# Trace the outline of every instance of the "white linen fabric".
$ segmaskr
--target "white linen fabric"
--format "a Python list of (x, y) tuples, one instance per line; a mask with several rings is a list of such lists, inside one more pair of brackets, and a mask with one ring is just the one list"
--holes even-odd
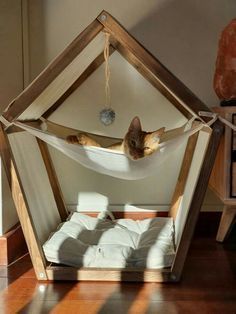
[(161, 217), (136, 221), (129, 219), (120, 219), (113, 221), (94, 218), (80, 213), (74, 212), (67, 221), (59, 225), (58, 229), (52, 234), (43, 246), (44, 253), (48, 261), (67, 265), (77, 267), (120, 268), (132, 267), (151, 268), (157, 268), (170, 267), (173, 261), (175, 255), (174, 232), (174, 223), (172, 218), (166, 217)]
[[(176, 150), (185, 147), (188, 137), (201, 130), (204, 124), (200, 122), (197, 126), (191, 127), (193, 120), (192, 118), (182, 127), (167, 131), (162, 137), (158, 150), (149, 156), (136, 160), (132, 160), (126, 156), (123, 152), (116, 151), (105, 148), (98, 147), (77, 145), (66, 142), (65, 138), (58, 136), (54, 133), (50, 133), (49, 130), (43, 130), (30, 126), (23, 122), (15, 121), (14, 124), (51, 145), (69, 157), (86, 167), (100, 173), (122, 179), (131, 180), (143, 179), (144, 178), (155, 174), (163, 163), (172, 158), (172, 153)], [(57, 125), (57, 129), (65, 129), (67, 128)], [(53, 125), (51, 121), (48, 125)]]

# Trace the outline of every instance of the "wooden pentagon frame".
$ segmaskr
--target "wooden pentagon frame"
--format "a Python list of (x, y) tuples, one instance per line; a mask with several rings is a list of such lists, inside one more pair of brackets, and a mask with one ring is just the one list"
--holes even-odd
[[(213, 126), (212, 133), (200, 172), (179, 246), (174, 262), (171, 268), (157, 270), (147, 269), (94, 269), (87, 268), (79, 269), (63, 266), (52, 266), (47, 262), (35, 231), (34, 222), (31, 216), (21, 181), (7, 135), (7, 131), (1, 122), (0, 129), (0, 152), (7, 176), (9, 184), (25, 237), (36, 275), (39, 280), (80, 280), (137, 281), (157, 282), (170, 281), (179, 281), (200, 209), (204, 198), (223, 128), (222, 124), (218, 120)], [(91, 41), (101, 30), (111, 33), (111, 46), (110, 53), (116, 50), (131, 64), (181, 112), (186, 118), (197, 115), (199, 111), (210, 111), (207, 106), (203, 103), (138, 42), (107, 12), (103, 11), (29, 86), (8, 106), (2, 116), (2, 121), (6, 124), (17, 119), (44, 90), (70, 63)], [(198, 135), (196, 134), (189, 138), (172, 202), (169, 215), (175, 218), (178, 207), (175, 201), (183, 191), (187, 181), (188, 172), (191, 164)], [(60, 188), (52, 162), (46, 145), (40, 141), (38, 141), (59, 213), (63, 222), (68, 215)], [(60, 106), (67, 97), (86, 80), (89, 75), (101, 65), (104, 60), (101, 53), (86, 69), (71, 86), (67, 89), (65, 93), (44, 112), (43, 116), (47, 117)], [(18, 130), (13, 128), (7, 128), (13, 132)]]

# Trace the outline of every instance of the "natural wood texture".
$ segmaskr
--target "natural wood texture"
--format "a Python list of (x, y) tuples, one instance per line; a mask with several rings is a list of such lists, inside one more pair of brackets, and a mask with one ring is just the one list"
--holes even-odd
[(224, 135), (221, 139), (214, 165), (210, 179), (209, 184), (210, 187), (220, 199), (230, 198), (229, 197), (229, 181), (227, 184), (227, 179), (225, 175), (224, 176), (225, 169), (229, 169), (230, 167), (230, 161), (226, 156), (225, 136)]
[(24, 91), (14, 100), (3, 114), (4, 118), (11, 122), (27, 109), (32, 102), (67, 66), (91, 41), (104, 27), (96, 20), (94, 20), (80, 35), (76, 37), (70, 45), (55, 59), (53, 61)]
[(231, 183), (231, 193), (232, 197), (234, 197), (235, 199), (236, 195), (236, 162), (234, 162), (236, 161), (232, 162), (231, 174), (231, 178), (232, 182)]
[(37, 140), (42, 156), (47, 172), (48, 176), (51, 186), (56, 204), (57, 204), (58, 211), (60, 215), (62, 221), (66, 220), (68, 216), (68, 211), (67, 211), (63, 195), (60, 186), (55, 170), (55, 169), (52, 162), (48, 148), (46, 143), (39, 139), (37, 139)]
[(235, 106), (228, 106), (222, 107), (218, 106), (216, 107), (212, 107), (213, 111), (220, 114), (223, 118), (226, 113), (231, 114), (231, 115), (235, 113)]
[[(21, 128), (15, 125), (12, 125), (10, 126), (6, 129), (5, 130), (7, 134), (10, 134), (19, 132), (23, 132), (24, 130)], [(27, 125), (38, 128), (40, 128), (40, 125), (43, 123), (39, 120), (30, 120), (32, 121), (27, 121)]]
[[(230, 193), (231, 197), (235, 198), (236, 196), (236, 132), (234, 131), (232, 131), (231, 150), (231, 160), (230, 177)], [(236, 124), (236, 114), (235, 112), (232, 116), (232, 122), (235, 126)]]
[[(140, 220), (148, 218), (162, 217), (166, 217), (168, 216), (168, 212), (166, 211), (149, 211), (139, 212), (117, 211), (113, 211), (112, 214), (114, 215), (115, 219), (123, 219), (121, 218), (136, 220)], [(91, 212), (85, 211), (87, 212), (81, 212), (79, 213), (85, 214), (92, 217), (97, 217), (100, 212)]]
[[(210, 187), (216, 194), (221, 200), (224, 204), (224, 207), (221, 220), (218, 231), (216, 241), (223, 242), (230, 230), (234, 222), (236, 203), (236, 164), (232, 158), (233, 152), (235, 149), (235, 133), (227, 125), (225, 128), (225, 132), (221, 139), (220, 145), (217, 154), (216, 159), (211, 176), (209, 183)], [(235, 124), (236, 106), (230, 107), (214, 107), (213, 110), (221, 116), (227, 120)]]
[(236, 216), (236, 207), (233, 207), (225, 205), (223, 211), (221, 218), (220, 224), (218, 230), (216, 238), (217, 241), (222, 242), (223, 242), (231, 229)]
[(8, 254), (7, 245), (7, 241), (6, 237), (2, 236), (1, 238), (0, 236), (0, 265), (8, 265)]
[[(91, 74), (104, 62), (104, 56), (103, 51), (86, 69), (80, 76), (60, 98), (43, 114), (43, 116), (46, 120), (56, 109), (58, 109), (61, 104), (81, 85), (82, 85)], [(114, 52), (114, 48), (110, 46), (110, 55)]]
[(174, 218), (172, 219), (176, 218), (181, 201), (181, 196), (183, 195), (188, 176), (189, 171), (191, 166), (192, 160), (198, 137), (198, 133), (196, 133), (189, 138), (188, 141), (183, 159), (180, 171), (175, 190), (173, 195), (169, 212), (169, 216)]
[[(236, 260), (235, 229), (225, 245), (219, 244), (214, 239), (215, 233), (209, 233), (209, 229), (203, 227), (193, 239), (188, 255), (181, 284), (157, 284), (101, 282), (38, 282), (35, 277), (30, 260), (27, 256), (8, 267), (0, 267), (0, 313), (61, 313), (100, 314), (111, 313), (116, 314), (125, 313), (133, 314), (156, 313), (167, 314), (182, 313), (194, 314), (199, 312), (203, 314), (212, 313), (235, 313), (236, 303)], [(206, 226), (214, 225), (216, 231), (218, 221), (211, 218), (206, 221)], [(203, 220), (207, 220), (204, 215)]]
[[(217, 153), (213, 169), (211, 175), (209, 183), (210, 188), (212, 189), (223, 202), (230, 199), (230, 182), (231, 156), (232, 130), (226, 126), (224, 136), (222, 136), (219, 147)], [(232, 121), (232, 108), (230, 107), (220, 108), (222, 107), (214, 107), (213, 110), (227, 120)]]
[(159, 79), (146, 67), (145, 66), (130, 50), (126, 49), (126, 47), (122, 45), (117, 41), (114, 38), (110, 40), (112, 44), (115, 48), (132, 66), (146, 79), (156, 88), (173, 104), (175, 104), (175, 107), (185, 116), (190, 119), (192, 115), (180, 101), (167, 89), (163, 88), (163, 86)]
[[(139, 43), (108, 13), (104, 11), (97, 17), (98, 21), (103, 24), (106, 30), (110, 32), (115, 39), (124, 47), (124, 51), (129, 51), (129, 59), (133, 58), (132, 62), (136, 62), (136, 60), (139, 60), (139, 64), (143, 64), (151, 74), (159, 81), (159, 89), (164, 95), (168, 94), (172, 94), (178, 101), (180, 103), (187, 108), (188, 106), (194, 113), (198, 114), (199, 111), (210, 111), (210, 109), (195, 96), (189, 89), (170, 72), (152, 55)], [(176, 105), (177, 101), (172, 104)], [(128, 56), (128, 53), (125, 54)]]
[(28, 252), (27, 246), (26, 244), (20, 224), (16, 224), (18, 225), (13, 226), (7, 233), (0, 237), (0, 265), (8, 265), (14, 261)]
[(56, 266), (49, 266), (46, 271), (49, 280), (67, 280), (90, 281), (118, 281), (127, 282), (125, 281), (134, 282), (166, 282), (171, 281), (170, 270), (166, 269), (162, 270), (140, 269), (134, 268), (130, 269), (94, 268), (86, 268), (78, 269), (70, 267)]
[(21, 224), (24, 235), (27, 240), (28, 247), (32, 260), (37, 277), (41, 279), (45, 279), (47, 278), (45, 270), (46, 265), (46, 261), (40, 244), (37, 238), (33, 220), (32, 220), (23, 188), (11, 150), (8, 138), (3, 129), (3, 125), (0, 123), (0, 152), (1, 156), (5, 169), (12, 196)]
[(216, 121), (213, 126), (213, 129), (209, 144), (206, 152), (206, 156), (203, 163), (199, 176), (197, 184), (191, 203), (188, 216), (185, 224), (182, 236), (175, 258), (172, 268), (172, 276), (177, 280), (179, 280), (183, 270), (184, 264), (191, 241), (200, 210), (202, 205), (210, 176), (216, 155), (217, 151), (224, 128), (220, 121)]

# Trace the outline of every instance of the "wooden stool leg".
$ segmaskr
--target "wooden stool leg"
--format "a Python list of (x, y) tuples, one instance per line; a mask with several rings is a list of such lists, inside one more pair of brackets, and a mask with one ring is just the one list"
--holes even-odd
[(236, 213), (236, 208), (230, 207), (225, 205), (223, 211), (217, 235), (216, 240), (220, 242), (223, 242), (229, 231), (231, 227), (235, 217)]

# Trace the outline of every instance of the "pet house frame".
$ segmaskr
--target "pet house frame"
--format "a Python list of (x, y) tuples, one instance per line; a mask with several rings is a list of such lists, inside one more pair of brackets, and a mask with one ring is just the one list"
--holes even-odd
[[(200, 155), (201, 161), (197, 168), (193, 183), (194, 187), (189, 198), (189, 208), (180, 241), (178, 245), (174, 262), (171, 268), (159, 269), (106, 269), (84, 268), (78, 269), (61, 265), (53, 265), (47, 262), (39, 238), (36, 226), (38, 222), (34, 218), (19, 166), (16, 161), (9, 139), (9, 135), (23, 133), (19, 128), (11, 124), (18, 118), (22, 118), (30, 110), (34, 110), (34, 124), (39, 123), (40, 116), (46, 118), (60, 106), (66, 98), (88, 78), (105, 60), (102, 53), (96, 56), (81, 72), (73, 82), (67, 78), (68, 72), (67, 70), (74, 61), (89, 45), (99, 33), (105, 31), (110, 33), (111, 42), (110, 53), (116, 50), (132, 65), (182, 113), (188, 119), (194, 116), (198, 117), (199, 111), (211, 111), (202, 102), (138, 42), (108, 13), (103, 11), (18, 97), (11, 103), (2, 115), (0, 130), (0, 152), (13, 198), (28, 247), (36, 275), (39, 280), (97, 280), (120, 281), (145, 281), (150, 282), (179, 281), (199, 212), (201, 207), (216, 154), (223, 127), (219, 121), (215, 122), (211, 131), (206, 127), (197, 133), (189, 137), (176, 186), (168, 215), (175, 219), (179, 211), (182, 195), (187, 194), (190, 174), (194, 167), (193, 161), (199, 159), (195, 151), (202, 133), (208, 136)], [(59, 215), (61, 221), (65, 221), (68, 214), (50, 155), (46, 144), (40, 140), (34, 140), (38, 150), (38, 157), (43, 163)], [(55, 81), (59, 79), (64, 83), (58, 95)], [(142, 212), (140, 217), (137, 212), (136, 218), (143, 218)], [(198, 118), (203, 121), (208, 118)]]

